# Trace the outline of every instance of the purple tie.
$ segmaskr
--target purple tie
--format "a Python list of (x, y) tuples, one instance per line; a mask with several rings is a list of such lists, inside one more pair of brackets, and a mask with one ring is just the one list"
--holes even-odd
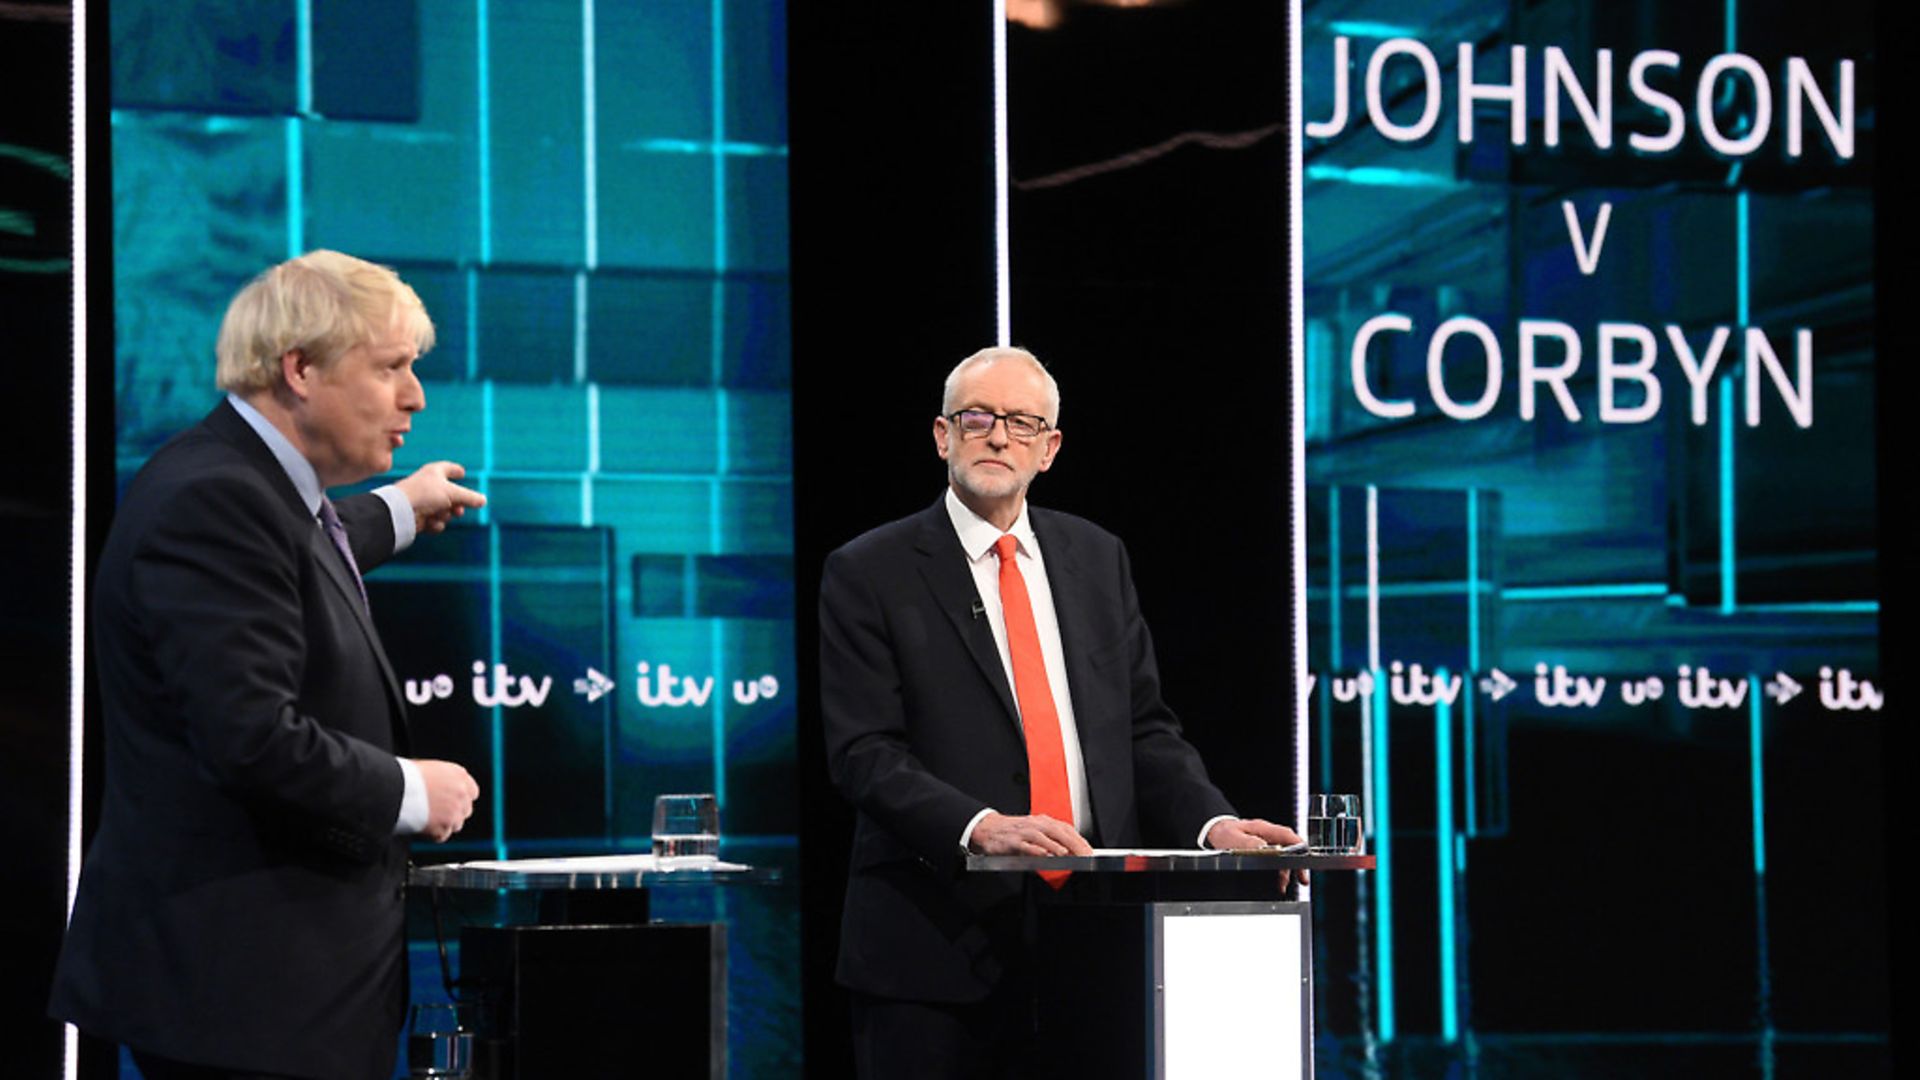
[(345, 529), (332, 503), (323, 494), (318, 513), (319, 520), (332, 543), (345, 562), (361, 595), (363, 605), (370, 614), (370, 607), (362, 578), (349, 544)]

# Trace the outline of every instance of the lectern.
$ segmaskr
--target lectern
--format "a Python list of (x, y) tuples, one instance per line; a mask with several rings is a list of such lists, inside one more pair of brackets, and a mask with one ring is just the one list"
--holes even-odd
[(777, 879), (775, 871), (704, 857), (656, 858), (649, 854), (452, 864), (413, 868), (408, 883), (418, 889), (505, 890), (537, 894), (539, 915), (534, 925), (468, 926), (461, 931), (461, 986), (475, 1007), (475, 1080), (544, 1080), (549, 1077), (654, 1075), (726, 1077), (726, 927), (721, 923), (663, 924), (650, 922), (648, 891), (661, 887), (765, 883)]
[(1099, 852), (1088, 857), (969, 856), (970, 874), (1073, 870), (1064, 889), (1032, 888), (1037, 956), (1035, 982), (1038, 1049), (1047, 1075), (1153, 1078), (1157, 1080), (1309, 1080), (1313, 1075), (1311, 912), (1308, 900), (1282, 898), (1278, 885), (1279, 871), (1323, 873), (1373, 868), (1373, 856), (1162, 851), (1158, 852)]

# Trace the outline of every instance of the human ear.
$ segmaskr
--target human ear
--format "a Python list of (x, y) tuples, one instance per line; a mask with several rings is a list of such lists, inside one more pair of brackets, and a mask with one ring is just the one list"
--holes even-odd
[(1057, 428), (1049, 431), (1046, 437), (1047, 444), (1038, 467), (1038, 471), (1043, 472), (1049, 470), (1059, 450), (1062, 440), (1062, 432)]
[(932, 430), (937, 454), (943, 461), (949, 457), (949, 438), (950, 424), (946, 417), (935, 417)]
[(312, 365), (302, 350), (292, 348), (280, 356), (280, 368), (283, 381), (294, 395), (303, 400), (308, 397), (314, 370)]

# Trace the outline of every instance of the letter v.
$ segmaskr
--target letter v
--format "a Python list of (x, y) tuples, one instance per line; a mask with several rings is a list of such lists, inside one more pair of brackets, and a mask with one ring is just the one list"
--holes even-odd
[(1570, 237), (1581, 273), (1586, 276), (1592, 275), (1596, 270), (1610, 219), (1611, 202), (1602, 203), (1596, 218), (1594, 231), (1590, 244), (1585, 239), (1572, 200), (1563, 200), (1562, 206)]

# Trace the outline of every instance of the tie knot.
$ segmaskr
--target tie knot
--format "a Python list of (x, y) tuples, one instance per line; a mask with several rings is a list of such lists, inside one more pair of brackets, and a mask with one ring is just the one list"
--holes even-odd
[(323, 495), (319, 504), (318, 517), (322, 524), (330, 529), (343, 528), (342, 522), (330, 500)]
[(1003, 564), (1014, 559), (1018, 545), (1018, 539), (1011, 534), (1003, 534), (995, 543), (994, 547), (997, 555)]

